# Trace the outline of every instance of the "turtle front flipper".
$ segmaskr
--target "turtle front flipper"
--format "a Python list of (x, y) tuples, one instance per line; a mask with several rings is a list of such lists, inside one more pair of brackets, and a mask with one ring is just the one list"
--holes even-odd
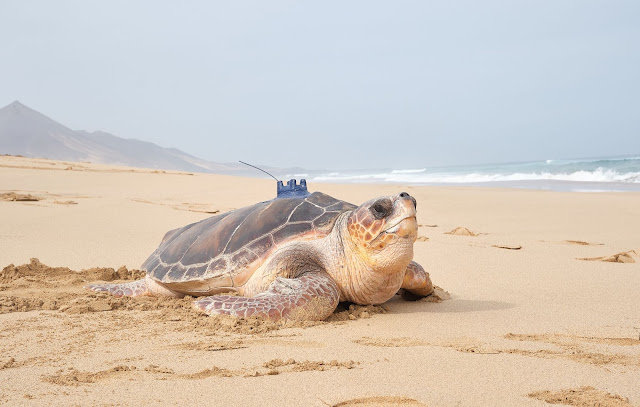
[(274, 321), (282, 319), (297, 320), (323, 320), (333, 313), (339, 302), (339, 290), (333, 279), (325, 272), (316, 271), (304, 273), (294, 278), (277, 277), (270, 285), (266, 291), (249, 298), (245, 297), (219, 295), (202, 298), (194, 302), (194, 308), (210, 315), (219, 314), (241, 317), (249, 317), (253, 316), (262, 317)]
[(415, 300), (433, 294), (434, 288), (429, 275), (422, 266), (412, 260), (407, 267), (401, 288), (400, 293), (405, 300)]

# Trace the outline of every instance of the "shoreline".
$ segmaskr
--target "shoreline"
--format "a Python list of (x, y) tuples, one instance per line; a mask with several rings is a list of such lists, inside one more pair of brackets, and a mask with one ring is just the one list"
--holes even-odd
[[(340, 180), (315, 180), (313, 175), (307, 174), (296, 174), (295, 179), (306, 179), (308, 183), (323, 185), (349, 185), (427, 187), (445, 188), (451, 187), (492, 188), (505, 188), (510, 189), (554, 191), (561, 192), (592, 192), (596, 193), (611, 192), (640, 192), (640, 182), (623, 182), (573, 181), (546, 179), (537, 180), (462, 182), (412, 182), (376, 180), (356, 180), (340, 182)], [(98, 172), (116, 172), (139, 173), (172, 174), (190, 176), (194, 175), (232, 177), (253, 180), (272, 180), (259, 174), (254, 177), (243, 174), (223, 174), (139, 167), (131, 167), (108, 164), (93, 163), (88, 161), (79, 162), (55, 160), (9, 155), (0, 155), (0, 168), (7, 168), (41, 170), (64, 170)], [(289, 180), (283, 178), (284, 183)]]

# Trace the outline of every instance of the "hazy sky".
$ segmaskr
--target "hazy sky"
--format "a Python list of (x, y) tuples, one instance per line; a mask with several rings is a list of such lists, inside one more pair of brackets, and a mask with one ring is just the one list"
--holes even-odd
[(513, 161), (640, 153), (640, 1), (380, 1), (86, 1), (60, 1), (0, 0), (0, 106), (17, 100), (75, 129), (104, 130), (124, 138), (136, 138), (179, 149), (213, 161), (246, 161), (283, 167), (296, 165), (311, 168), (418, 168), (435, 165)]

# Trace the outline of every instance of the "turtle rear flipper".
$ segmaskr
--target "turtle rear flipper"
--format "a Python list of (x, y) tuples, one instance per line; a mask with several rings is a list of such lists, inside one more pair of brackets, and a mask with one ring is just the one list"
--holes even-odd
[(90, 284), (85, 287), (96, 292), (105, 292), (117, 297), (127, 296), (130, 297), (135, 297), (143, 295), (161, 295), (175, 297), (182, 297), (183, 295), (168, 289), (157, 282), (145, 276), (145, 278), (131, 282), (123, 283), (95, 284)]
[(132, 297), (148, 294), (148, 288), (144, 278), (133, 282), (114, 284), (90, 284), (86, 286), (89, 289), (96, 292), (105, 292), (117, 297), (125, 296)]
[(194, 307), (199, 310), (211, 315), (219, 314), (237, 317), (247, 317), (256, 316), (275, 321), (282, 319), (299, 320), (323, 320), (333, 313), (338, 304), (339, 298), (339, 291), (335, 282), (326, 272), (313, 272), (302, 273), (297, 278), (288, 278), (278, 277), (271, 284), (268, 290), (253, 297), (243, 297), (219, 295), (202, 298), (194, 302)]

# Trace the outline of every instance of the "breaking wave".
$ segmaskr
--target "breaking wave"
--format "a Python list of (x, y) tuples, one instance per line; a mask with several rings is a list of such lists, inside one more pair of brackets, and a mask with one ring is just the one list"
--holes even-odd
[(548, 180), (582, 182), (619, 182), (640, 183), (640, 172), (620, 173), (614, 170), (607, 170), (599, 168), (594, 171), (578, 171), (570, 173), (551, 173), (547, 172), (533, 173), (513, 173), (509, 174), (491, 173), (477, 173), (457, 174), (435, 173), (409, 176), (405, 173), (392, 172), (388, 173), (364, 174), (350, 175), (346, 174), (324, 175), (316, 176), (312, 180), (327, 182), (333, 181), (340, 182), (357, 182), (378, 181), (400, 183), (475, 183), (509, 181)]
[(557, 181), (640, 184), (640, 157), (631, 158), (617, 158), (573, 160), (546, 160), (537, 162), (500, 164), (477, 166), (429, 168), (413, 169), (397, 169), (365, 171), (318, 172), (310, 176), (311, 180), (322, 182), (377, 182), (423, 184), (469, 184), (508, 181), (514, 182), (523, 181)]

